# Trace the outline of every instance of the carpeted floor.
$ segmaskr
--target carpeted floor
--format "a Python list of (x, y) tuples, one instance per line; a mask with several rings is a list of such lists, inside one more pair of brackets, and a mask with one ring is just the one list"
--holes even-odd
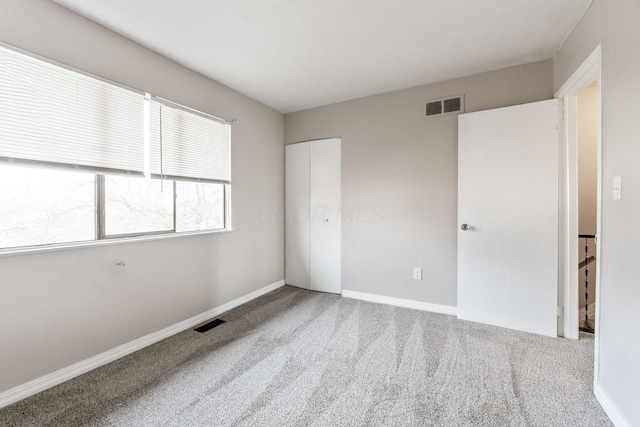
[(434, 426), (612, 426), (592, 394), (593, 342), (589, 338), (576, 341), (554, 339), (461, 321), (454, 317), (352, 300), (337, 296), (284, 287), (220, 316), (226, 323), (205, 333), (186, 331), (138, 352), (1, 410), (0, 426)]

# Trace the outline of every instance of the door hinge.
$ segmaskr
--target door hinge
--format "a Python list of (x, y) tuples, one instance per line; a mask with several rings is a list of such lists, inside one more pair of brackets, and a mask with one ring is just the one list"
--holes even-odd
[(557, 306), (557, 317), (563, 317), (564, 313), (564, 310), (562, 306)]

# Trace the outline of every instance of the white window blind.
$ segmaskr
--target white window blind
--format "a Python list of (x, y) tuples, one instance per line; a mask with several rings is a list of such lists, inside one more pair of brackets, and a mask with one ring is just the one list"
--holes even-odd
[(81, 169), (142, 174), (144, 170), (144, 95), (14, 51), (0, 47), (0, 160), (39, 162), (75, 167)]
[(220, 121), (156, 98), (150, 101), (150, 169), (152, 176), (161, 176), (168, 179), (189, 180), (208, 182), (229, 183), (231, 179), (230, 162), (231, 149), (230, 145), (231, 137), (231, 125)]

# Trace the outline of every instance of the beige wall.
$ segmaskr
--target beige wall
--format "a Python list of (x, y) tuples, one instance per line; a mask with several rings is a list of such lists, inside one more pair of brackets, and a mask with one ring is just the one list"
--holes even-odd
[[(365, 98), (285, 115), (285, 143), (338, 136), (342, 138), (342, 204), (345, 215), (342, 231), (342, 289), (451, 306), (456, 306), (457, 176), (457, 116), (426, 118), (422, 116), (423, 100), (464, 93), (468, 112), (549, 99), (553, 97), (552, 61), (546, 61)], [(423, 267), (423, 281), (412, 280), (413, 267)]]
[(592, 235), (596, 234), (597, 178), (597, 143), (598, 121), (597, 117), (598, 111), (598, 87), (588, 87), (577, 97), (578, 123), (578, 162), (579, 234), (587, 234)]
[[(284, 228), (280, 221), (259, 221), (259, 211), (265, 206), (283, 206), (283, 115), (187, 69), (53, 3), (45, 0), (0, 0), (0, 41), (4, 42), (220, 117), (237, 120), (232, 129), (233, 232), (229, 233), (15, 256), (0, 256), (0, 392), (156, 331), (283, 279)], [(118, 259), (126, 262), (126, 269), (114, 267)]]
[[(554, 61), (555, 89), (560, 87), (598, 45), (602, 43), (602, 110), (603, 124), (602, 159), (603, 201), (601, 247), (601, 275), (599, 372), (598, 387), (609, 398), (630, 426), (640, 425), (640, 369), (638, 363), (640, 359), (640, 342), (637, 338), (640, 327), (638, 312), (640, 296), (637, 274), (637, 261), (640, 257), (640, 228), (637, 224), (640, 213), (640, 124), (637, 107), (640, 94), (640, 28), (638, 24), (640, 4), (637, 0), (595, 0), (584, 18), (570, 36)], [(612, 183), (615, 176), (622, 176), (622, 199), (612, 200)]]

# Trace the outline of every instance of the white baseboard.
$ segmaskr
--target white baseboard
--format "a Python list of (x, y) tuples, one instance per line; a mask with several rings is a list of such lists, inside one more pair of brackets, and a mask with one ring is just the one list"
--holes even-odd
[(285, 285), (284, 280), (281, 280), (265, 287), (190, 318), (107, 351), (90, 358), (61, 369), (16, 387), (0, 393), (0, 408), (4, 407), (66, 381), (139, 350), (199, 324)]
[(384, 296), (347, 290), (343, 290), (342, 295), (343, 297), (361, 300), (371, 302), (384, 304), (402, 307), (431, 312), (450, 315), (457, 315), (457, 307), (423, 302)]
[(605, 391), (597, 384), (594, 388), (594, 393), (597, 399), (604, 410), (612, 422), (616, 427), (631, 427), (631, 425), (624, 417)]

